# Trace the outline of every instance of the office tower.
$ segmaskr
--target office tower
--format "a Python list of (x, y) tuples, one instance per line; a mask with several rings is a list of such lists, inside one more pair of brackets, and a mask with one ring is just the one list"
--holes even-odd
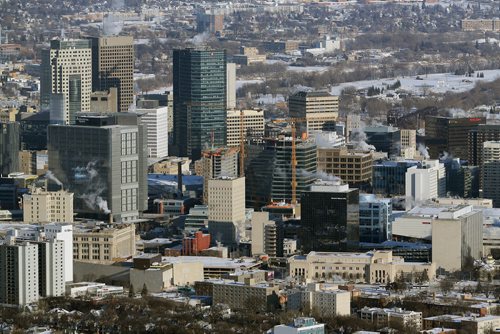
[(386, 198), (378, 198), (374, 195), (370, 194), (360, 194), (359, 199), (359, 234), (360, 242), (369, 243), (380, 243), (391, 239), (392, 207), (392, 203), (390, 199)]
[(462, 206), (451, 207), (438, 213), (438, 217), (432, 221), (432, 259), (436, 264), (438, 269), (440, 268), (450, 272), (459, 271), (463, 269), (466, 264), (472, 261), (481, 259), (483, 248), (483, 216), (481, 210), (474, 210), (472, 206)]
[(19, 305), (25, 305), (37, 302), (39, 298), (39, 290), (38, 245), (26, 242), (17, 244), (13, 241), (7, 241), (0, 245), (0, 274), (0, 304)]
[(373, 145), (377, 151), (386, 152), (389, 157), (395, 157), (400, 155), (401, 145), (400, 129), (390, 126), (374, 126), (372, 127), (366, 127), (364, 131), (367, 137), (366, 141), (369, 145)]
[(89, 40), (52, 40), (48, 50), (42, 50), (41, 82), (41, 88), (40, 97), (42, 110), (50, 110), (50, 118), (52, 123), (73, 124), (77, 113), (80, 112), (88, 112), (90, 109), (90, 95), (92, 91), (92, 63), (91, 46)]
[(428, 116), (425, 120), (425, 142), (429, 150), (430, 157), (434, 159), (439, 158), (440, 155), (446, 152), (454, 157), (466, 160), (469, 155), (468, 139), (469, 131), (474, 129), (480, 125), (486, 123), (486, 119), (483, 117), (458, 118), (435, 116)]
[(221, 177), (216, 179), (210, 179), (208, 182), (208, 226), (209, 232), (213, 240), (221, 243), (225, 245), (234, 245), (244, 231), (245, 213), (245, 178)]
[(146, 126), (147, 132), (147, 139), (148, 157), (155, 158), (159, 158), (168, 156), (168, 140), (169, 136), (168, 129), (168, 107), (158, 107), (156, 108), (140, 108), (136, 109), (136, 113), (141, 114), (141, 122)]
[(195, 162), (195, 171), (196, 175), (203, 176), (204, 186), (203, 202), (206, 204), (208, 199), (208, 180), (223, 176), (228, 177), (238, 177), (238, 148), (228, 148), (224, 147), (210, 150), (203, 151), (200, 159)]
[(406, 129), (400, 129), (400, 133), (401, 147), (402, 150), (407, 149), (407, 148), (415, 150), (417, 149), (416, 136), (416, 130)]
[(243, 128), (243, 139), (246, 143), (247, 140), (258, 139), (262, 138), (264, 135), (265, 124), (264, 115), (264, 111), (261, 109), (247, 109), (243, 110), (227, 110), (227, 147), (240, 146), (241, 128)]
[(227, 105), (227, 109), (231, 109), (236, 108), (236, 64), (234, 63), (227, 63), (226, 66), (227, 67), (226, 71), (226, 80), (227, 86), (226, 90), (227, 98), (226, 96)]
[(483, 165), (482, 164), (481, 160), (482, 156), (483, 143), (487, 141), (500, 141), (500, 125), (496, 124), (481, 124), (469, 131), (469, 140), (468, 144), (469, 152), (468, 161), (469, 165), (479, 166)]
[(431, 199), (446, 196), (446, 171), (443, 163), (440, 163), (439, 160), (429, 160), (421, 162), (423, 163), (419, 166), (414, 166), (407, 169), (405, 179), (405, 185), (406, 207), (408, 210), (415, 206), (418, 203)]
[(339, 177), (344, 183), (348, 183), (350, 187), (366, 188), (371, 184), (372, 178), (372, 174), (373, 156), (371, 152), (365, 152), (350, 150), (345, 147), (335, 147), (333, 148), (318, 148), (318, 164), (317, 166), (318, 172), (322, 172)]
[(134, 101), (133, 97), (134, 93), (133, 86), (134, 54), (133, 36), (107, 36), (105, 37), (97, 37), (89, 38), (92, 48), (92, 87), (93, 91), (108, 91), (112, 88), (118, 88), (118, 112), (127, 112)]
[(174, 129), (173, 106), (173, 93), (168, 91), (163, 94), (145, 94), (138, 96), (137, 101), (137, 107), (142, 108), (147, 108), (168, 107), (168, 139), (169, 147), (172, 147), (174, 140)]
[(38, 151), (47, 149), (47, 129), (50, 122), (50, 112), (39, 112), (35, 113), (29, 112), (21, 112), (16, 115), (16, 120), (20, 125), (20, 148), (23, 150), (33, 150)]
[(10, 173), (17, 172), (19, 169), (20, 133), (20, 127), (19, 123), (15, 122), (10, 122), (8, 123), (0, 123), (0, 175), (6, 176)]
[(373, 165), (373, 175), (372, 179), (373, 193), (387, 196), (404, 195), (406, 191), (405, 183), (406, 181), (406, 172), (410, 167), (418, 165), (418, 161), (382, 161)]
[(174, 121), (174, 127), (175, 143), (178, 148), (177, 156), (187, 156), (195, 160), (200, 158), (202, 150), (211, 147), (220, 147), (225, 145), (226, 137), (226, 55), (225, 51), (189, 49), (174, 50), (173, 59)]
[(30, 194), (23, 194), (23, 223), (36, 224), (56, 222), (65, 222), (69, 223), (73, 222), (73, 194), (63, 190), (55, 191), (46, 191), (36, 187)]
[(353, 131), (362, 127), (362, 123), (361, 120), (360, 115), (354, 114), (348, 114), (346, 117), (346, 131), (345, 129), (346, 142), (350, 143), (350, 138)]
[(137, 114), (117, 113), (106, 115), (96, 115), (88, 114), (78, 117), (75, 125), (50, 125), (48, 137), (49, 168), (62, 183), (67, 190), (74, 193), (74, 208), (77, 213), (89, 215), (107, 215), (111, 213), (114, 220), (124, 222), (137, 219), (140, 213), (147, 208), (147, 145), (146, 132)]
[(302, 248), (304, 252), (315, 251), (336, 251), (357, 248), (359, 241), (359, 189), (350, 189), (347, 184), (340, 184), (335, 181), (325, 181), (317, 180), (311, 187), (310, 191), (303, 192), (301, 196), (301, 219), (302, 231), (299, 239)]
[(478, 166), (468, 166), (465, 164), (459, 158), (455, 158), (444, 161), (446, 172), (446, 187), (447, 195), (463, 198), (475, 198), (479, 197), (479, 193), (480, 175)]
[(95, 91), (91, 93), (90, 100), (90, 112), (103, 113), (114, 113), (118, 112), (118, 88), (114, 87), (110, 87), (108, 91)]
[[(290, 202), (292, 198), (292, 170), (291, 166), (292, 162), (292, 143), (290, 139), (284, 138), (279, 139), (271, 138), (266, 138), (262, 144), (253, 144), (248, 146), (246, 161), (246, 175), (247, 206), (252, 208), (259, 209), (273, 201), (283, 201)], [(308, 190), (310, 186), (317, 178), (317, 146), (313, 143), (296, 139), (296, 158), (297, 162), (296, 169), (296, 194), (298, 200), (302, 192)]]
[(23, 150), (19, 151), (19, 167), (18, 171), (28, 175), (37, 175), (37, 151), (34, 151)]
[(500, 167), (500, 141), (488, 141), (483, 143), (482, 154), (481, 181), (482, 179), (483, 198), (493, 199), (493, 205), (495, 208), (500, 207), (500, 179), (499, 175)]
[(299, 123), (298, 126), (301, 131), (310, 134), (314, 132), (327, 131), (335, 132), (335, 123), (338, 117), (339, 104), (339, 100), (338, 96), (333, 96), (326, 92), (308, 92), (302, 91), (294, 94), (289, 97), (288, 105), (289, 107), (289, 116), (296, 118), (304, 118), (306, 119), (305, 123)]
[(73, 225), (64, 223), (51, 223), (43, 226), (43, 231), (47, 240), (51, 241), (56, 240), (64, 242), (64, 278), (66, 282), (73, 282)]

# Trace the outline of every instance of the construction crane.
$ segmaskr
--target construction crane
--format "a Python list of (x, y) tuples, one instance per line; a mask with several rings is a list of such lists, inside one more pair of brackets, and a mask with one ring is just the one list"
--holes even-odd
[(297, 184), (297, 176), (296, 178), (297, 171), (296, 142), (296, 124), (300, 122), (304, 122), (308, 120), (305, 118), (289, 118), (291, 126), (291, 137), (292, 142), (291, 153), (291, 172), (292, 176), (291, 185), (291, 204), (297, 204), (297, 198), (296, 194)]

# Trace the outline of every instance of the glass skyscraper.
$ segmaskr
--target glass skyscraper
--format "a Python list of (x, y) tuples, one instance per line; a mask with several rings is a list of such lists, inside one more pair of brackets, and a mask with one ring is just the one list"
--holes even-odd
[(174, 123), (174, 140), (179, 156), (188, 156), (195, 160), (200, 158), (202, 150), (212, 147), (219, 147), (225, 145), (226, 137), (226, 51), (199, 49), (183, 49), (174, 51), (173, 59)]

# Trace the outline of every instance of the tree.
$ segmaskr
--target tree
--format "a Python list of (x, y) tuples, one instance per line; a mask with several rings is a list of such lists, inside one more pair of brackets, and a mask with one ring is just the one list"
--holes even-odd
[(146, 284), (144, 283), (141, 293), (141, 297), (142, 295), (143, 297), (148, 295), (148, 290)]
[(454, 285), (454, 281), (448, 278), (444, 278), (446, 279), (441, 280), (439, 284), (441, 291), (445, 294), (447, 294), (453, 289)]

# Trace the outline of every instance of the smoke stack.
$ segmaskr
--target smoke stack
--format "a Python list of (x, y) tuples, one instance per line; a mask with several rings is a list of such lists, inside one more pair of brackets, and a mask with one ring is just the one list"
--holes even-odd
[(182, 197), (183, 189), (182, 191), (183, 186), (182, 181), (182, 163), (180, 160), (178, 163), (178, 171), (177, 175), (178, 191), (180, 197)]
[(113, 223), (113, 216), (111, 212), (109, 214), (109, 224), (112, 225)]

